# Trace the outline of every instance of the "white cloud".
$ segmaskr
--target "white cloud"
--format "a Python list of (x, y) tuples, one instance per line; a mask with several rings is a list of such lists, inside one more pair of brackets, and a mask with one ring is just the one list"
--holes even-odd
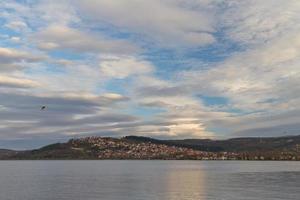
[(67, 26), (69, 24), (80, 23), (80, 18), (77, 14), (76, 12), (76, 8), (71, 4), (74, 3), (70, 0), (52, 0), (50, 1), (40, 1), (33, 6), (34, 12), (37, 15), (42, 19), (39, 19), (43, 21), (47, 24), (51, 24), (55, 23)]
[(36, 82), (28, 79), (26, 79), (19, 77), (13, 77), (5, 76), (0, 74), (0, 87), (5, 87), (22, 88), (26, 88), (37, 87), (40, 85)]
[(100, 65), (100, 70), (103, 75), (110, 78), (114, 78), (121, 79), (134, 75), (143, 75), (151, 73), (155, 70), (151, 63), (147, 62), (148, 61), (139, 60), (133, 57), (114, 57), (116, 58), (107, 59), (101, 62)]
[(12, 21), (5, 25), (5, 27), (6, 27), (16, 31), (19, 31), (23, 29), (27, 28), (27, 24), (25, 22), (21, 21)]
[(134, 53), (138, 51), (138, 47), (135, 46), (124, 40), (118, 39), (111, 39), (99, 34), (95, 35), (90, 33), (85, 33), (79, 30), (62, 25), (56, 25), (51, 25), (41, 30), (33, 36), (32, 40), (34, 40), (41, 49), (49, 50), (56, 49), (69, 50), (77, 52), (87, 52), (104, 53), (127, 54)]
[[(299, 18), (299, 13), (295, 10), (300, 6), (298, 1), (291, 1), (287, 2), (279, 1), (247, 1), (243, 2), (237, 1), (233, 1), (233, 8), (237, 10), (227, 16), (231, 21), (229, 32), (227, 32), (231, 38), (243, 44), (245, 49), (210, 68), (205, 70), (192, 70), (183, 74), (183, 79), (181, 84), (193, 89), (196, 93), (209, 96), (220, 96), (228, 99), (229, 104), (219, 108), (220, 111), (225, 110), (238, 110), (237, 114), (232, 113), (232, 116), (210, 122), (215, 127), (221, 126), (221, 129), (228, 133), (234, 133), (241, 136), (254, 135), (260, 135), (264, 136), (271, 135), (282, 135), (285, 130), (290, 130), (295, 129), (294, 123), (298, 120), (298, 116), (293, 114), (300, 101), (299, 90), (300, 92), (300, 61), (299, 57), (300, 48), (299, 41), (300, 30), (296, 22)], [(293, 130), (290, 134), (297, 134)], [(251, 5), (249, 8), (244, 5)], [(224, 123), (222, 127), (220, 121)], [(278, 5), (282, 2), (282, 6)]]
[(15, 43), (19, 43), (21, 40), (21, 38), (19, 37), (11, 37), (10, 40)]
[(299, 24), (300, 16), (299, 12), (300, 6), (300, 2), (297, 0), (263, 0), (265, 1), (257, 0), (240, 1), (238, 0), (232, 0), (227, 3), (228, 7), (223, 16), (222, 22), (227, 29), (227, 33), (229, 37), (236, 41), (241, 42), (247, 44), (257, 44), (272, 40), (285, 35), (288, 33), (299, 30), (300, 26)]
[[(196, 1), (177, 1), (155, 0), (150, 1), (126, 0), (119, 1), (99, 0), (77, 0), (79, 11), (93, 21), (109, 23), (121, 28), (130, 30), (154, 39), (164, 44), (173, 46), (176, 41), (176, 45), (187, 46), (201, 46), (209, 44), (215, 41), (213, 34), (215, 31), (214, 7), (207, 2)], [(198, 7), (194, 7), (196, 3)]]
[(0, 64), (3, 63), (9, 63), (25, 61), (28, 62), (36, 62), (45, 59), (45, 56), (41, 55), (36, 55), (29, 53), (25, 51), (9, 48), (0, 47)]
[(29, 53), (28, 51), (10, 48), (0, 47), (0, 72), (14, 72), (19, 71), (25, 68), (28, 68), (30, 63), (31, 64), (41, 62), (46, 60), (47, 56), (33, 50)]
[(111, 100), (118, 101), (128, 100), (128, 97), (123, 97), (125, 96), (115, 93), (105, 93), (101, 95), (103, 96), (102, 97), (106, 98)]
[(96, 89), (99, 84), (103, 83), (105, 80), (101, 74), (99, 68), (75, 62), (71, 65), (63, 66), (64, 73), (47, 73), (47, 69), (40, 66), (39, 70), (33, 71), (32, 73), (23, 75), (42, 84), (44, 87), (42, 92), (49, 91), (56, 92), (54, 91), (61, 92), (84, 92), (92, 93)]

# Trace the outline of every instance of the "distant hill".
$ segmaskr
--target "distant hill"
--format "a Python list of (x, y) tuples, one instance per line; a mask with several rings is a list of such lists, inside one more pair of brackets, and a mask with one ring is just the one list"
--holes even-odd
[(298, 147), (300, 151), (300, 136), (271, 137), (265, 138), (259, 138), (255, 137), (251, 138), (236, 138), (224, 140), (197, 139), (172, 140), (159, 140), (151, 138), (146, 137), (134, 136), (126, 136), (125, 138), (129, 140), (146, 142), (150, 142), (159, 144), (174, 145), (180, 147), (192, 148), (192, 149), (196, 150), (214, 152), (220, 152), (224, 151), (229, 152), (253, 152), (276, 151), (295, 151)]
[(2, 159), (36, 160), (43, 159), (166, 159), (164, 160), (173, 159), (200, 159), (204, 156), (213, 156), (213, 154), (198, 151), (186, 148), (168, 146), (168, 145), (134, 141), (123, 138), (120, 139), (104, 137), (106, 138), (98, 137), (85, 137), (87, 138), (73, 139), (70, 140), (66, 143), (59, 143), (48, 145), (39, 149), (19, 152), (17, 151), (11, 151), (11, 153), (3, 154)]
[(39, 149), (24, 151), (17, 151), (0, 149), (0, 159), (88, 159), (192, 159), (203, 160), (219, 159), (242, 160), (300, 160), (300, 136), (275, 137), (265, 138), (236, 138), (225, 140), (195, 139), (175, 140), (160, 140), (147, 137), (133, 136), (127, 136), (119, 139), (106, 137), (89, 137), (69, 140), (67, 143), (59, 143), (48, 145)]
[(3, 159), (10, 157), (12, 157), (16, 155), (17, 153), (18, 155), (18, 151), (4, 149), (0, 149), (0, 160)]

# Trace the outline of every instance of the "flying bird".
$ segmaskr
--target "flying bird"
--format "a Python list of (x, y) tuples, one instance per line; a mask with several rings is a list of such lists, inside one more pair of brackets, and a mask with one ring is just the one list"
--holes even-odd
[(45, 110), (46, 108), (46, 106), (44, 104), (42, 107), (41, 105), (41, 110)]

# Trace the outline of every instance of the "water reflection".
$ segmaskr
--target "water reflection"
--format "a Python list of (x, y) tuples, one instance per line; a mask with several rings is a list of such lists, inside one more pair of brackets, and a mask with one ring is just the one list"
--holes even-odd
[(166, 195), (165, 199), (168, 200), (183, 200), (181, 199), (190, 200), (205, 200), (205, 174), (200, 168), (192, 170), (188, 169), (175, 169), (169, 171), (167, 176), (166, 179), (167, 182), (165, 190), (166, 191)]

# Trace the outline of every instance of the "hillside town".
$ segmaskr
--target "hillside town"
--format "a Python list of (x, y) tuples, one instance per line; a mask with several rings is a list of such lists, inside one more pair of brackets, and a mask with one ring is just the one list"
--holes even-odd
[(74, 160), (78, 159), (107, 160), (112, 159), (145, 160), (233, 160), (279, 160), (300, 161), (299, 137), (287, 138), (273, 138), (262, 141), (255, 139), (239, 139), (231, 140), (217, 141), (199, 140), (193, 141), (180, 140), (174, 141), (160, 140), (148, 138), (129, 136), (121, 138), (101, 137), (88, 137), (71, 139), (65, 143), (56, 143), (48, 145), (38, 149), (20, 151), (0, 149), (0, 160), (28, 160), (51, 159), (70, 159)]
[(149, 142), (147, 143), (138, 143), (120, 139), (105, 138), (97, 137), (89, 137), (85, 138), (70, 140), (73, 148), (81, 148), (90, 145), (91, 149), (89, 150), (96, 155), (98, 159), (201, 159), (205, 157), (212, 157), (211, 153), (192, 150), (192, 149), (183, 148), (172, 146), (153, 144)]
[(98, 159), (152, 159), (175, 160), (300, 160), (300, 153), (286, 152), (275, 153), (273, 152), (258, 152), (260, 153), (252, 152), (211, 152), (195, 150), (190, 148), (185, 148), (176, 146), (172, 146), (163, 144), (156, 144), (149, 142), (138, 142), (127, 140), (123, 138), (119, 139), (114, 138), (92, 137), (85, 137), (87, 138), (74, 139), (70, 140), (69, 143), (73, 150), (83, 150), (88, 151), (89, 154)]

